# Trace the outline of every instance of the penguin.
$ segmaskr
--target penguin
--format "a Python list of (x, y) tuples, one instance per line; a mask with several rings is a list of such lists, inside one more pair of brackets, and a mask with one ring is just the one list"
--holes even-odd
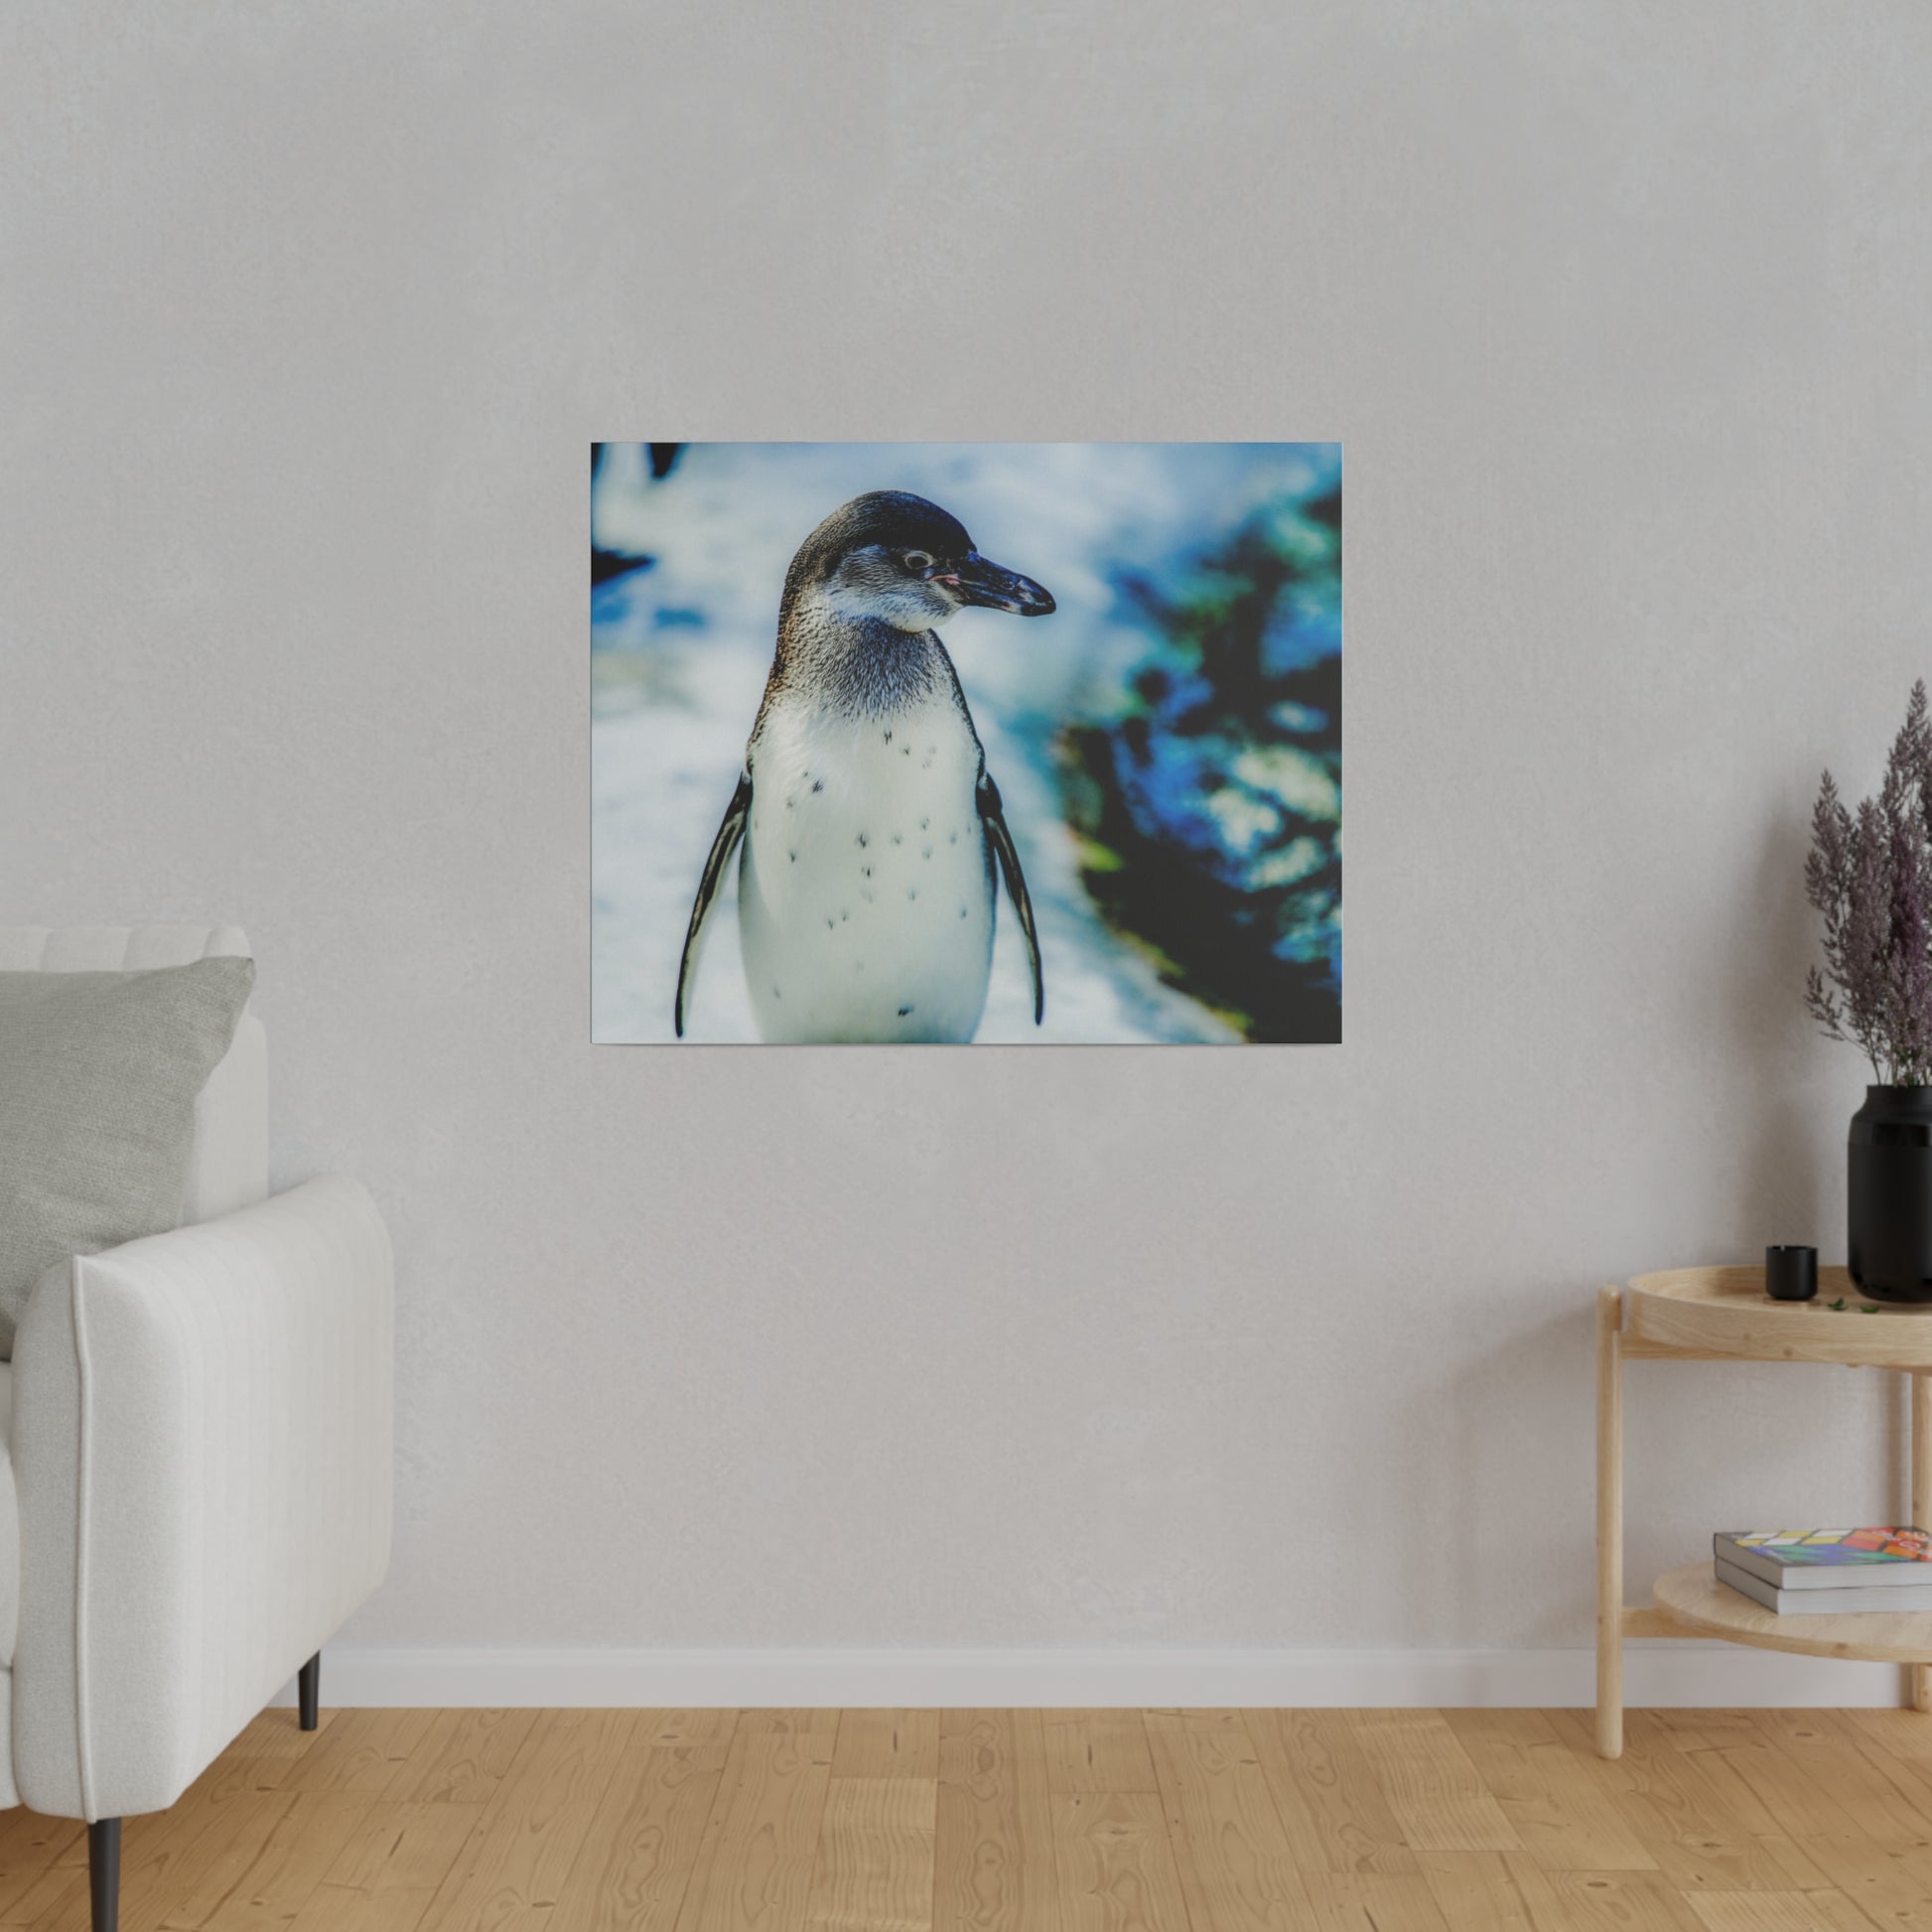
[(971, 1041), (984, 1010), (990, 980), (998, 874), (1003, 878), (1029, 949), (1035, 1026), (1043, 1019), (1043, 978), (1035, 923), (1021, 861), (953, 663), (935, 631), (961, 609), (974, 605), (1033, 619), (1054, 612), (1054, 600), (1042, 586), (980, 555), (957, 517), (907, 491), (873, 491), (854, 498), (823, 520), (796, 551), (783, 582), (774, 658), (735, 790), (703, 868), (680, 961), (673, 1025), (682, 1038), (710, 915), (726, 868), (742, 845), (738, 909), (747, 982), (761, 1037), (768, 1042)]

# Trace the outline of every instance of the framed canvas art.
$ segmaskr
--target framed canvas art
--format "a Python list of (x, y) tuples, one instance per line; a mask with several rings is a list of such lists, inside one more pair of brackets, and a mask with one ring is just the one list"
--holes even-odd
[(1325, 1043), (1341, 1039), (1341, 449), (1335, 444), (791, 444), (613, 442), (593, 445), (591, 505), (592, 1026), (596, 1041), (849, 1043)]

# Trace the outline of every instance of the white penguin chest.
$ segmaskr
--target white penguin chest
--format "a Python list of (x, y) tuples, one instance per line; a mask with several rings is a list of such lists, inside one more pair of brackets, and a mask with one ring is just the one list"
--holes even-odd
[(977, 809), (978, 748), (967, 722), (949, 701), (937, 700), (873, 720), (807, 707), (782, 708), (766, 719), (755, 756), (753, 808), (741, 870), (740, 912), (744, 957), (753, 1004), (767, 1040), (970, 1040), (983, 1012), (991, 963), (994, 911), (992, 867)]

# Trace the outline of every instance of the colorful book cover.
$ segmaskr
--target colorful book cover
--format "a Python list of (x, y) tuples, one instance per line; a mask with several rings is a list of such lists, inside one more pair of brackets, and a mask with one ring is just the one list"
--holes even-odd
[(1797, 1568), (1914, 1564), (1932, 1564), (1932, 1536), (1914, 1527), (1870, 1527), (1855, 1529), (1799, 1530), (1724, 1533), (1725, 1540), (1744, 1551), (1751, 1551), (1782, 1567)]

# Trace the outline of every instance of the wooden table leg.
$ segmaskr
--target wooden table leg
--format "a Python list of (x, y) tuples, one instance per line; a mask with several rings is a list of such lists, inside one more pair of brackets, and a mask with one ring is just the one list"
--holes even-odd
[(1596, 1735), (1599, 1754), (1608, 1760), (1620, 1757), (1622, 1749), (1622, 1635), (1623, 1570), (1620, 1290), (1607, 1286), (1598, 1292), (1596, 1324)]
[[(1932, 1375), (1921, 1371), (1908, 1374), (1911, 1416), (1912, 1518), (1914, 1526), (1925, 1527), (1932, 1523)], [(1932, 1713), (1932, 1666), (1914, 1665), (1909, 1667), (1910, 1697), (1912, 1708), (1923, 1713)]]

